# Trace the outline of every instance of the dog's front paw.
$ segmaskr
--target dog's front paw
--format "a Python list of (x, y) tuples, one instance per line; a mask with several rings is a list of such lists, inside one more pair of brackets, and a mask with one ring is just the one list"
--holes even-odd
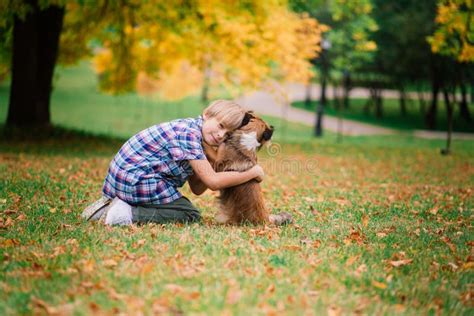
[(219, 224), (225, 224), (229, 223), (230, 218), (225, 214), (223, 213), (218, 213), (215, 218), (216, 222)]

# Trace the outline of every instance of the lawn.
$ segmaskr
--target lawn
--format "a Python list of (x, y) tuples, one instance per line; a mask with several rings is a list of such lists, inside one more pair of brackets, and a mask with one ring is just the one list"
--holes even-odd
[(75, 91), (67, 92), (74, 82), (66, 76), (71, 71), (71, 78), (84, 68), (63, 71), (53, 98), (53, 122), (63, 127), (48, 139), (25, 140), (22, 136), (0, 140), (0, 314), (172, 314), (241, 315), (402, 314), (415, 315), (422, 314), (469, 315), (473, 313), (474, 254), (473, 223), (474, 141), (453, 141), (453, 156), (440, 156), (439, 149), (445, 142), (421, 140), (405, 136), (345, 137), (342, 143), (337, 143), (333, 134), (318, 140), (311, 139), (311, 128), (267, 117), (277, 128), (273, 147), (261, 150), (260, 161), (268, 176), (262, 184), (267, 204), (272, 212), (288, 211), (295, 217), (295, 223), (286, 227), (256, 226), (217, 226), (212, 218), (217, 212), (216, 193), (208, 192), (201, 196), (193, 196), (187, 186), (182, 190), (202, 211), (203, 223), (188, 225), (150, 225), (113, 228), (82, 221), (79, 214), (86, 205), (99, 197), (102, 183), (109, 162), (127, 136), (157, 121), (166, 120), (179, 115), (197, 115), (202, 107), (196, 98), (166, 103), (159, 100), (139, 100), (136, 95), (115, 98), (100, 95), (84, 80), (77, 80)]
[[(369, 113), (365, 113), (364, 109), (367, 99), (354, 98), (350, 100), (350, 105), (348, 109), (341, 109), (340, 114), (330, 100), (329, 105), (325, 110), (325, 113), (332, 116), (341, 116), (345, 118), (375, 125), (397, 129), (404, 131), (418, 129), (427, 129), (423, 115), (421, 114), (420, 107), (417, 100), (407, 101), (407, 112), (405, 116), (401, 116), (399, 102), (397, 99), (384, 99), (383, 104), (383, 118), (376, 118), (373, 107)], [(467, 122), (459, 116), (459, 107), (455, 106), (453, 125), (454, 131), (474, 133), (474, 126), (473, 122)], [(443, 131), (447, 131), (447, 115), (444, 103), (439, 101), (436, 122), (436, 130)], [(305, 101), (291, 103), (293, 106), (299, 108), (314, 112), (317, 102), (315, 101), (310, 104), (310, 106), (306, 106)], [(469, 107), (471, 115), (474, 119), (474, 103), (471, 103)], [(425, 106), (428, 108), (429, 104)]]

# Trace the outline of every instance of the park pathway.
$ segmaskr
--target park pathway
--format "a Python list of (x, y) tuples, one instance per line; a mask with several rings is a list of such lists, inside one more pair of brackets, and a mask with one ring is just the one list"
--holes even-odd
[[(289, 106), (288, 102), (282, 101), (286, 99), (290, 102), (304, 100), (306, 95), (306, 87), (301, 84), (287, 84), (282, 88), (278, 87), (278, 93), (272, 93), (264, 91), (256, 91), (245, 95), (236, 101), (248, 109), (260, 114), (278, 117), (285, 117), (290, 121), (311, 126), (315, 125), (316, 116), (313, 112), (300, 109)], [(327, 129), (334, 132), (340, 131), (345, 135), (359, 136), (362, 135), (382, 135), (399, 134), (403, 132), (394, 129), (386, 128), (347, 119), (338, 119), (337, 117), (325, 115), (323, 119), (323, 128)], [(416, 137), (434, 139), (446, 139), (446, 132), (422, 130), (416, 130), (411, 133)], [(356, 88), (351, 91), (351, 97), (364, 98), (369, 97), (369, 92), (365, 89)], [(466, 133), (453, 133), (453, 139), (474, 139), (474, 134)], [(311, 94), (313, 99), (317, 99), (320, 94), (320, 89), (319, 85), (312, 85)], [(383, 96), (389, 98), (397, 98), (397, 91), (387, 90), (383, 92)], [(330, 98), (333, 94), (332, 89), (330, 86), (327, 92)]]

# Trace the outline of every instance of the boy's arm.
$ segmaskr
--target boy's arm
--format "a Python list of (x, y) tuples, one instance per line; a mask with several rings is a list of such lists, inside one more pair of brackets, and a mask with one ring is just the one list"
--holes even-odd
[[(214, 191), (238, 185), (249, 181), (250, 180), (255, 178), (258, 181), (262, 181), (264, 174), (263, 169), (258, 165), (257, 165), (246, 171), (242, 172), (215, 172), (207, 160), (190, 160), (189, 162), (192, 167), (195, 174), (203, 184), (208, 188)], [(198, 192), (200, 190), (195, 190)]]

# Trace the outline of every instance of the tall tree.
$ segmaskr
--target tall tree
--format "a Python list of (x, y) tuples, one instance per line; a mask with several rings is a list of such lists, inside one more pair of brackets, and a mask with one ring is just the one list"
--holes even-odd
[[(215, 0), (203, 1), (146, 1), (124, 0), (115, 1), (99, 0), (93, 3), (86, 1), (52, 1), (25, 0), (1, 2), (6, 9), (0, 14), (0, 21), (14, 21), (0, 26), (6, 35), (9, 27), (13, 29), (12, 72), (12, 88), (7, 125), (46, 125), (50, 124), (49, 111), (49, 98), (51, 91), (51, 80), (57, 57), (58, 40), (61, 33), (60, 62), (73, 63), (83, 56), (95, 55), (95, 64), (101, 90), (113, 93), (118, 93), (135, 90), (138, 76), (148, 77), (155, 81), (158, 88), (176, 97), (181, 96), (205, 82), (203, 74), (210, 70), (212, 76), (233, 87), (253, 87), (270, 78), (294, 80), (307, 80), (311, 73), (310, 59), (315, 57), (319, 49), (320, 28), (316, 20), (304, 15), (295, 14), (289, 10), (286, 1), (274, 0), (265, 1), (225, 2)], [(182, 82), (189, 77), (193, 79), (186, 84)], [(175, 84), (169, 84), (171, 78), (176, 78)]]
[(372, 0), (313, 0), (309, 1), (297, 0), (290, 1), (294, 10), (307, 12), (329, 27), (324, 35), (325, 42), (327, 50), (314, 61), (320, 66), (320, 77), (322, 88), (321, 98), (316, 108), (316, 112), (317, 116), (315, 128), (315, 136), (322, 136), (322, 117), (324, 110), (326, 95), (325, 89), (329, 74), (329, 68), (336, 70), (340, 75), (341, 80), (334, 80), (334, 82), (343, 85), (344, 89), (344, 104), (348, 105), (350, 85), (349, 85), (351, 73), (355, 71), (362, 65), (370, 61), (376, 48), (375, 42), (370, 39), (370, 34), (377, 30), (377, 25), (371, 14), (373, 8)]
[[(445, 60), (433, 55), (426, 39), (434, 30), (434, 20), (436, 12), (436, 0), (421, 0), (417, 1), (403, 0), (375, 0), (374, 16), (379, 26), (379, 31), (373, 34), (373, 38), (377, 43), (379, 47), (373, 64), (375, 71), (388, 78), (391, 87), (399, 89), (402, 95), (407, 85), (420, 86), (426, 83), (430, 83), (432, 92), (431, 103), (425, 114), (427, 128), (434, 129), (436, 124), (436, 116), (438, 108), (438, 99), (443, 78), (443, 71), (446, 67)], [(401, 111), (404, 99), (401, 99)]]
[(443, 87), (443, 94), (448, 116), (447, 139), (446, 148), (442, 150), (442, 154), (449, 154), (451, 150), (451, 141), (453, 125), (453, 118), (454, 106), (456, 102), (456, 85), (461, 86), (462, 100), (460, 103), (461, 113), (466, 119), (470, 121), (470, 116), (467, 104), (466, 89), (467, 69), (474, 60), (474, 3), (470, 0), (439, 0), (437, 7), (436, 21), (436, 29), (433, 35), (428, 38), (433, 53), (450, 57), (454, 61), (459, 64), (449, 70), (457, 69), (452, 77), (457, 80), (446, 81)]
[(36, 0), (31, 0), (26, 2), (18, 9), (18, 13), (23, 13), (23, 17), (17, 14), (13, 17), (12, 58), (11, 64), (12, 72), (10, 98), (10, 104), (7, 117), (7, 124), (21, 126), (29, 125), (46, 126), (50, 125), (50, 116), (49, 107), (54, 67), (58, 54), (59, 38), (62, 26), (64, 14), (64, 8), (53, 4), (43, 9)]
[(436, 29), (433, 35), (428, 38), (430, 45), (433, 52), (452, 57), (462, 63), (474, 62), (474, 2), (470, 0), (439, 0), (437, 5), (436, 24)]
[(438, 54), (450, 57), (460, 65), (457, 78), (462, 97), (460, 104), (459, 102), (461, 115), (468, 123), (472, 120), (469, 110), (467, 98), (467, 91), (466, 87), (473, 81), (472, 74), (474, 63), (474, 2), (467, 0), (442, 0), (438, 2), (435, 22), (436, 28), (432, 36), (428, 37), (428, 41), (431, 45), (432, 52)]

